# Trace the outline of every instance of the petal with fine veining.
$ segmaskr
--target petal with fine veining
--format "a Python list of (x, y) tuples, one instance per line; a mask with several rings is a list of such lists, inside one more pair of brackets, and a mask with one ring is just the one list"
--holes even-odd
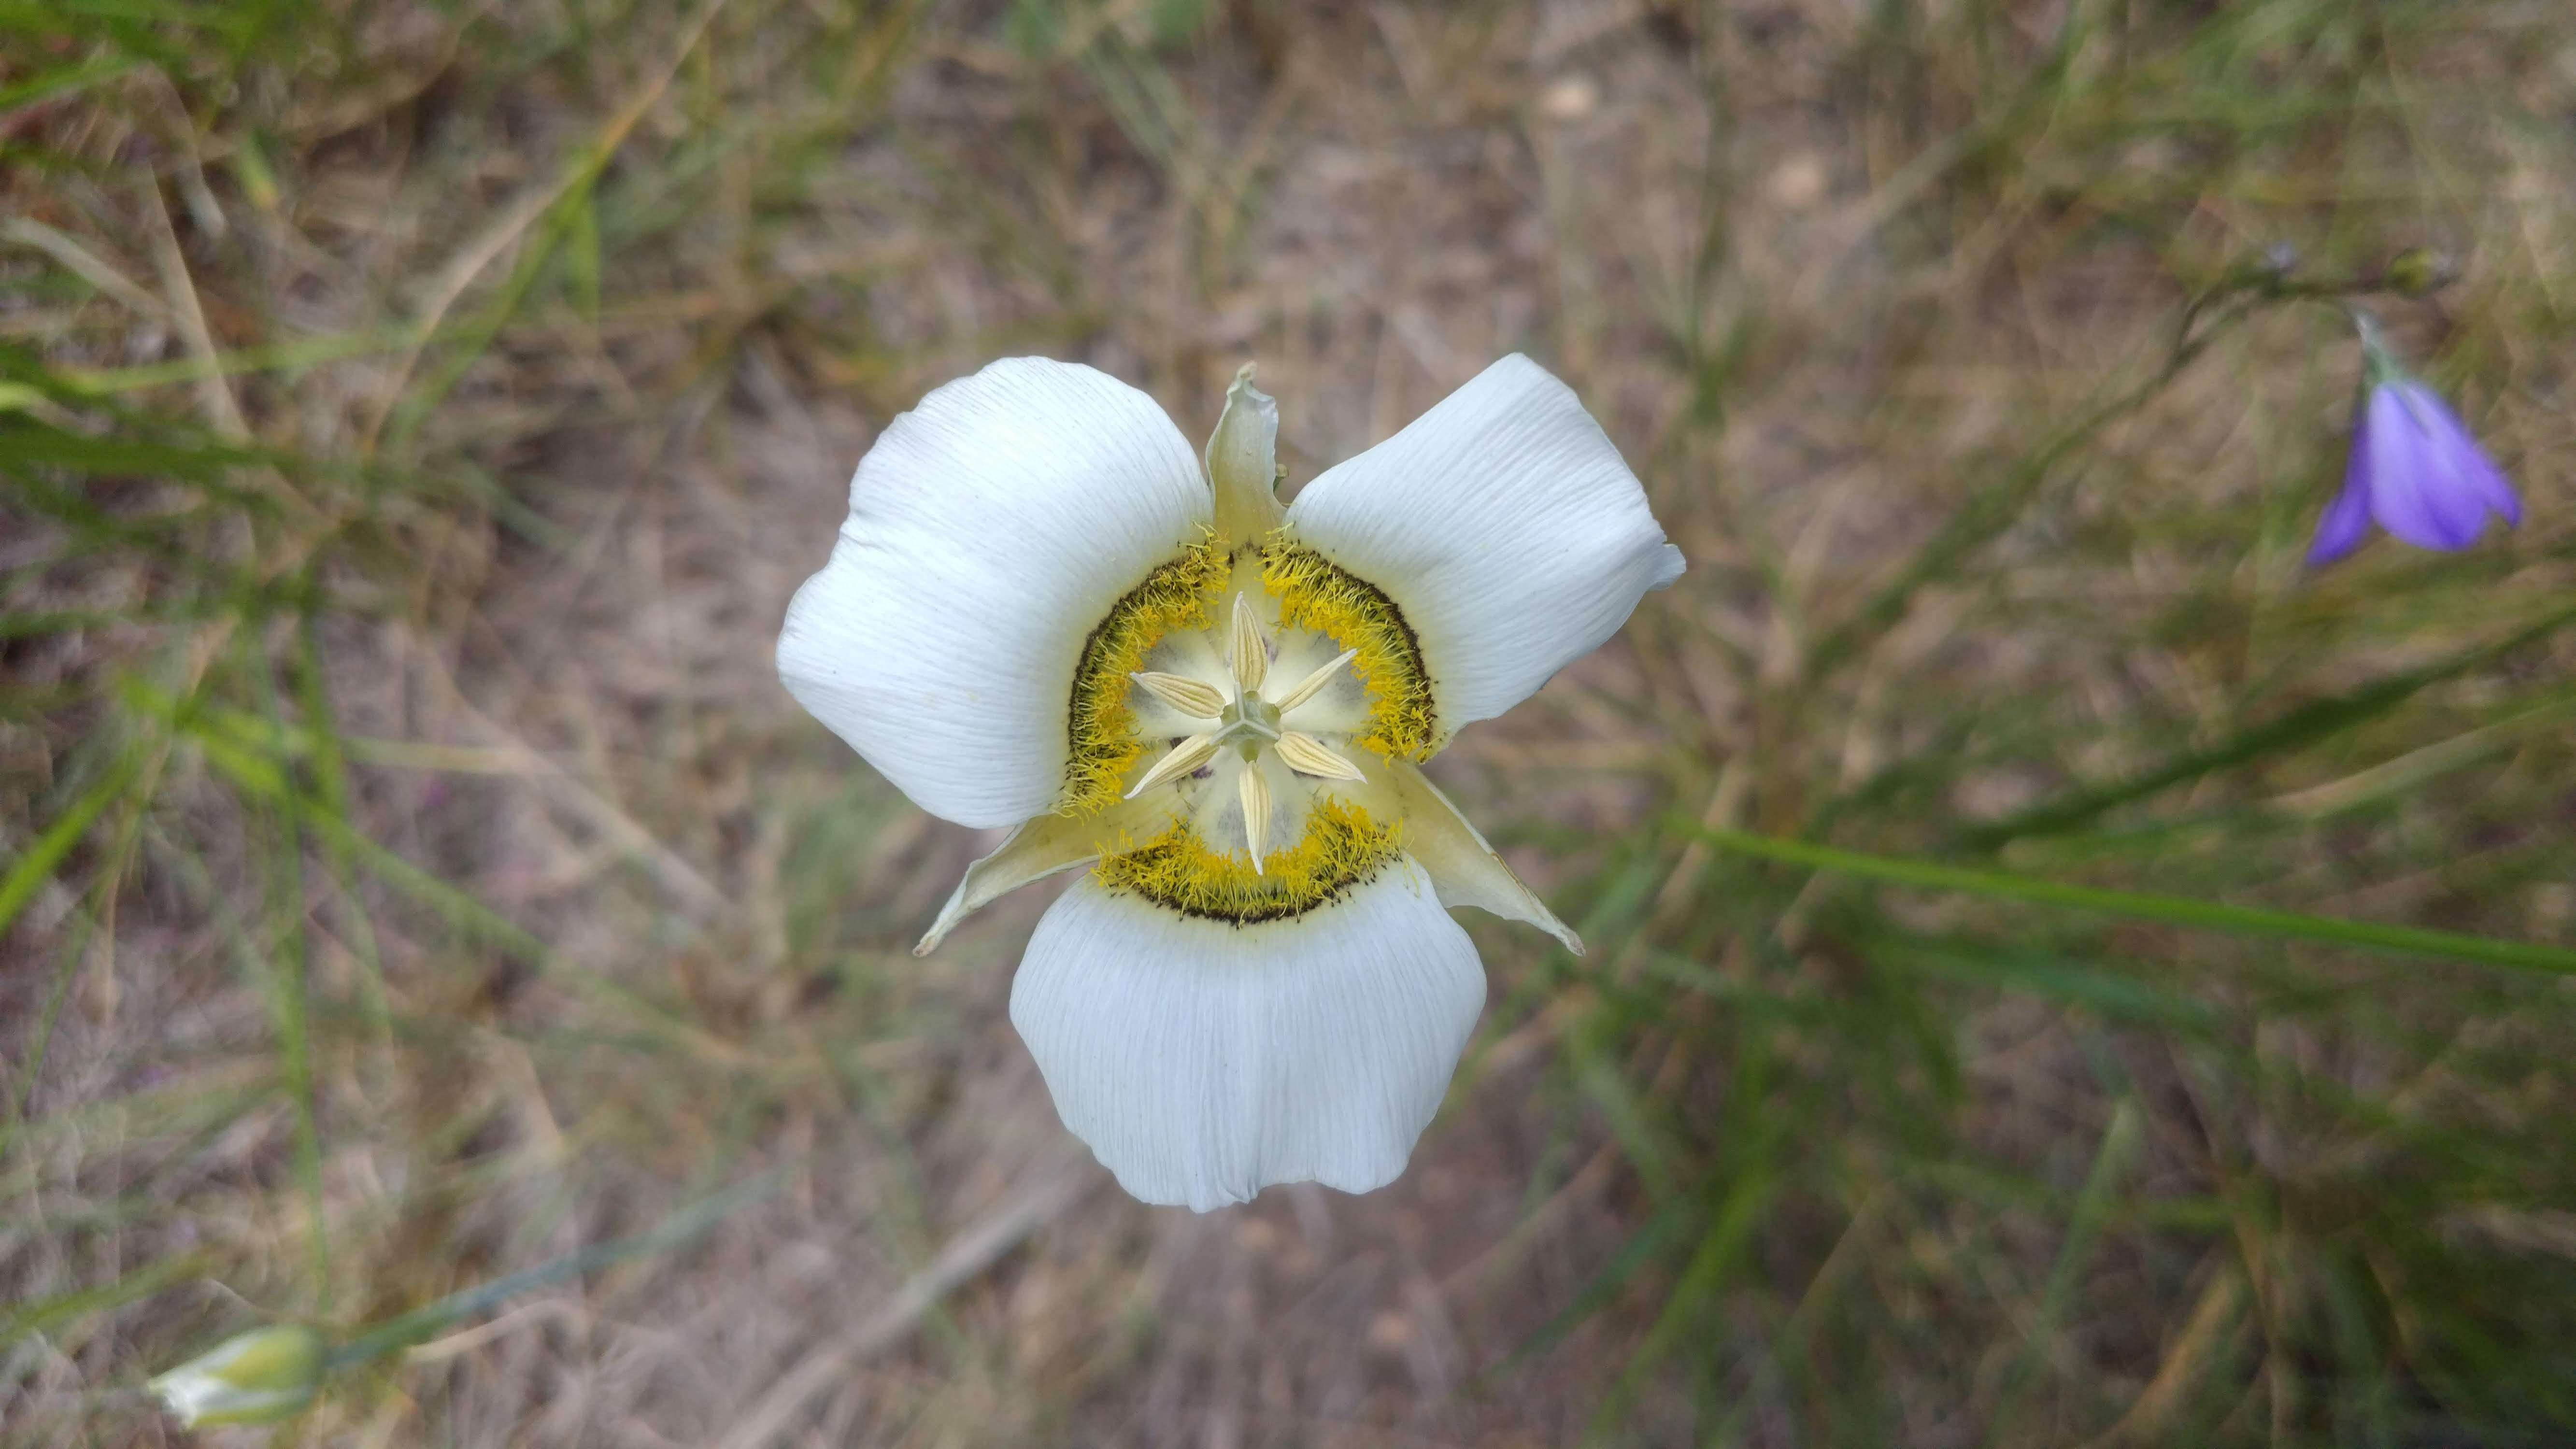
[(1011, 1017), (1037, 1061), (1066, 1127), (1084, 1140), (1131, 1194), (1147, 1202), (1202, 1210), (1249, 1200), (1266, 1185), (1311, 1180), (1349, 1192), (1369, 1191), (1395, 1178), (1436, 1110), (1485, 999), (1485, 980), (1475, 949), (1413, 863), (1400, 859), (1331, 903), (1288, 919), (1252, 925), (1192, 917), (1082, 879), (1049, 910), (1034, 933), (1012, 990)]
[(1065, 783), (1069, 688), (1087, 636), (1120, 597), (1201, 536), (1212, 502), (1190, 446), (1150, 397), (1094, 369), (1034, 358), (1005, 359), (935, 390), (889, 426), (861, 462), (851, 485), (851, 509), (829, 563), (796, 593), (778, 647), (778, 668), (789, 693), (927, 811), (964, 825), (1010, 826), (1050, 808)]
[(1391, 597), (1420, 641), (1442, 732), (1501, 714), (1618, 630), (1646, 591), (1671, 584), (1684, 570), (1680, 552), (1665, 541), (1634, 474), (1571, 390), (1527, 357), (1514, 355), (1495, 363), (1396, 435), (1312, 479), (1286, 510), (1293, 536)]

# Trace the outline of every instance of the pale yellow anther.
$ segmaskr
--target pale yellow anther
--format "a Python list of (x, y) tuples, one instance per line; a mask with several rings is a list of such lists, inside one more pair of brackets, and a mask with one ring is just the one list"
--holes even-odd
[(1324, 778), (1359, 781), (1365, 778), (1357, 766), (1306, 734), (1289, 730), (1281, 735), (1276, 746), (1282, 761), (1301, 774)]
[(1211, 733), (1191, 737), (1175, 747), (1149, 770), (1126, 794), (1126, 798), (1132, 799), (1146, 791), (1195, 770), (1213, 758), (1217, 748), (1217, 737)]
[(1233, 607), (1229, 643), (1229, 665), (1240, 693), (1247, 698), (1257, 690), (1265, 677), (1269, 660), (1266, 639), (1254, 609), (1244, 594), (1237, 593)]
[(1253, 869), (1256, 874), (1261, 874), (1264, 849), (1270, 830), (1272, 815), (1272, 795), (1258, 764), (1248, 763), (1239, 775), (1239, 795)]
[(1213, 720), (1221, 716), (1227, 702), (1221, 691), (1200, 681), (1164, 672), (1143, 672), (1130, 674), (1131, 680), (1164, 703), (1186, 715)]
[(1310, 673), (1284, 696), (1275, 702), (1275, 707), (1283, 714), (1308, 701), (1329, 682), (1339, 670), (1356, 657), (1357, 650), (1349, 650)]

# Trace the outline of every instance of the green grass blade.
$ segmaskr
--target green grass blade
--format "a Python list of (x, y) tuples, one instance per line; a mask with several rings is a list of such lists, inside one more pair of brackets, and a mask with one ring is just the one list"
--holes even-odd
[(96, 781), (33, 842), (0, 879), (0, 932), (4, 934), (38, 889), (49, 879), (107, 806), (120, 797), (137, 776), (146, 757), (141, 742), (129, 743)]
[(1685, 835), (1742, 854), (1894, 884), (1967, 893), (2098, 912), (2188, 928), (2279, 937), (2446, 958), (2556, 975), (2576, 975), (2576, 950), (2427, 929), (2376, 924), (2164, 895), (2104, 889), (2041, 880), (2010, 873), (1859, 853), (1821, 845), (1681, 822), (1675, 828)]
[(127, 74), (141, 63), (134, 58), (110, 56), (44, 73), (19, 83), (0, 88), (0, 114)]
[(0, 1323), (0, 1346), (8, 1346), (29, 1335), (56, 1332), (67, 1323), (150, 1295), (208, 1270), (212, 1263), (208, 1255), (201, 1251), (178, 1254), (129, 1271), (111, 1282), (16, 1305)]
[(2071, 830), (2111, 810), (2216, 772), (2315, 743), (2391, 711), (2429, 686), (2491, 664), (2576, 623), (2576, 608), (2555, 611), (2501, 641), (2476, 647), (2437, 664), (2302, 707), (2280, 718), (2251, 728), (2210, 749), (2187, 753), (2128, 780), (2041, 805), (2010, 818), (1962, 832), (1961, 843), (1975, 849), (1991, 849), (2015, 838)]

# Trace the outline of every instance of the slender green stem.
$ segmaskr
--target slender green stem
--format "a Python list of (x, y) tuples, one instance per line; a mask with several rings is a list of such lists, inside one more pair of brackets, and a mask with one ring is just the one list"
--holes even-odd
[(682, 1209), (642, 1234), (582, 1248), (526, 1270), (459, 1291), (365, 1330), (334, 1349), (324, 1364), (325, 1374), (347, 1369), (420, 1343), (449, 1327), (484, 1312), (517, 1295), (632, 1258), (675, 1247), (705, 1233), (733, 1211), (770, 1195), (784, 1180), (787, 1168), (781, 1167)]

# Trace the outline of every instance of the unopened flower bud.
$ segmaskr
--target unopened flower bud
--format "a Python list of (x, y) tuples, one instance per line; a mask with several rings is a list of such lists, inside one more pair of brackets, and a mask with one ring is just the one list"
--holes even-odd
[(151, 1380), (149, 1387), (185, 1427), (272, 1423), (294, 1415), (312, 1403), (323, 1372), (326, 1346), (318, 1332), (300, 1325), (282, 1324), (236, 1334), (208, 1352)]

